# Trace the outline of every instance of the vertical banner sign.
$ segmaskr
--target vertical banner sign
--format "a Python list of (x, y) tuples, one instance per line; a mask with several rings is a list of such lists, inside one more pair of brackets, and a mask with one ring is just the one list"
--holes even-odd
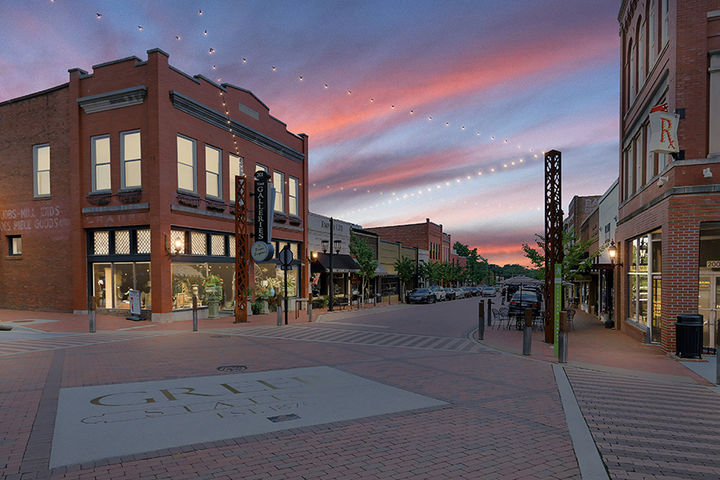
[(268, 206), (269, 200), (268, 183), (269, 175), (265, 172), (261, 170), (255, 173), (254, 192), (255, 222), (255, 242), (259, 242), (270, 243), (269, 231)]
[(558, 346), (558, 342), (560, 323), (559, 319), (562, 308), (562, 264), (560, 263), (555, 264), (554, 281), (554, 354), (557, 358), (559, 351)]
[(242, 323), (247, 322), (247, 296), (249, 280), (248, 270), (249, 264), (249, 245), (247, 227), (246, 176), (235, 176), (235, 279), (235, 318), (234, 323)]

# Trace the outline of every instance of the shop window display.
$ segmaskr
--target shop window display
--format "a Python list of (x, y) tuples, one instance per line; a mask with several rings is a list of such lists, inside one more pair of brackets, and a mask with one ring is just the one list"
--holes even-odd
[(129, 292), (134, 289), (140, 291), (140, 301), (142, 309), (151, 309), (150, 262), (108, 262), (106, 263), (92, 263), (95, 303), (98, 308), (111, 309), (129, 309)]
[(174, 262), (172, 266), (172, 290), (173, 310), (179, 310), (192, 308), (193, 294), (198, 296), (198, 306), (202, 307), (207, 306), (207, 295), (204, 288), (204, 283), (210, 275), (214, 275), (222, 279), (222, 296), (220, 308), (224, 310), (233, 310), (234, 268), (234, 263), (188, 263)]

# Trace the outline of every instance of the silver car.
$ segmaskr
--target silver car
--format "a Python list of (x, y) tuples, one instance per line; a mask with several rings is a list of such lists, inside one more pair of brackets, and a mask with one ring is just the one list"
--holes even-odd
[(444, 288), (438, 286), (434, 286), (429, 288), (429, 289), (435, 296), (438, 301), (443, 301), (447, 299), (446, 293)]

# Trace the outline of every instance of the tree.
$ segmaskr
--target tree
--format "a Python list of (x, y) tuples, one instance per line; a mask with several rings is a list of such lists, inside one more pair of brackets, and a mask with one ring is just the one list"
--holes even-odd
[[(601, 248), (593, 252), (588, 252), (589, 247), (593, 240), (578, 241), (576, 236), (564, 230), (562, 236), (562, 240), (564, 255), (562, 266), (562, 276), (563, 280), (573, 280), (578, 274), (586, 272), (591, 266), (594, 260), (603, 252), (604, 248)], [(524, 242), (522, 248), (525, 255), (537, 269), (536, 278), (545, 278), (545, 241), (542, 235), (536, 233), (537, 250)]]
[(365, 300), (365, 292), (368, 282), (376, 276), (376, 270), (378, 266), (378, 263), (375, 259), (375, 254), (368, 244), (351, 231), (350, 252), (353, 257), (354, 257), (360, 268), (359, 274), (362, 280), (361, 287), (361, 294), (362, 304)]
[(455, 242), (453, 247), (457, 253), (459, 255), (467, 258), (464, 275), (463, 275), (458, 279), (465, 279), (473, 283), (478, 284), (491, 281), (493, 277), (488, 261), (477, 252), (477, 248), (470, 249), (470, 247), (459, 242)]
[(406, 283), (412, 279), (416, 272), (415, 264), (410, 258), (406, 257), (396, 259), (394, 266), (396, 270), (398, 276), (401, 283), (401, 289), (400, 293), (401, 297), (401, 301), (404, 301), (404, 294)]

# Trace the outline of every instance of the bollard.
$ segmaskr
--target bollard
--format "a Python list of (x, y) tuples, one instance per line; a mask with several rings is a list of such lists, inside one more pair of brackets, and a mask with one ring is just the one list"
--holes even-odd
[(478, 304), (479, 309), (478, 310), (478, 336), (479, 340), (484, 340), (484, 322), (484, 300)]
[(280, 302), (277, 307), (277, 325), (282, 327), (283, 323), (283, 311), (282, 302)]
[(391, 305), (391, 296), (392, 295), (388, 294), (388, 305)]
[(523, 345), (523, 355), (531, 355), (532, 328), (532, 308), (526, 308), (524, 314), (524, 322)]
[(491, 309), (492, 301), (491, 299), (487, 299), (486, 310), (487, 326), (491, 326), (492, 315), (491, 314), (492, 310)]
[(89, 333), (96, 333), (96, 311), (95, 296), (89, 296), (88, 303), (89, 325)]
[(307, 306), (308, 318), (308, 322), (312, 322), (312, 299), (308, 302)]
[(197, 295), (193, 295), (192, 314), (192, 320), (193, 324), (192, 328), (194, 332), (198, 332), (198, 320), (197, 299)]
[(568, 343), (567, 320), (567, 311), (560, 311), (560, 320), (558, 340), (558, 363), (567, 363)]

